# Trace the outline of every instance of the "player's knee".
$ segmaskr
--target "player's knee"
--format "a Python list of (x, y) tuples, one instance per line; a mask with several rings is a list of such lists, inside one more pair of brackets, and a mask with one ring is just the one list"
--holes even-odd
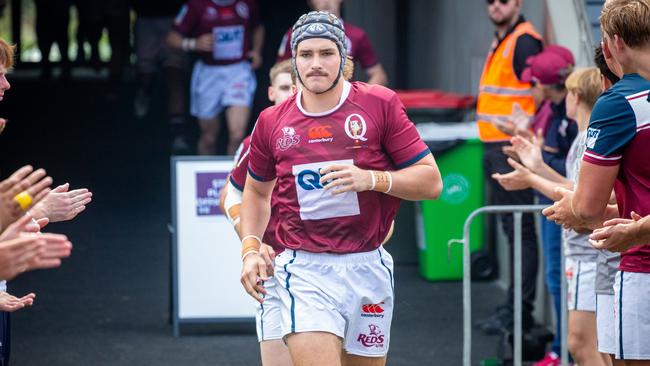
[(570, 329), (567, 336), (567, 342), (568, 348), (570, 352), (574, 357), (579, 359), (584, 352), (586, 346), (586, 342), (587, 338), (582, 329)]

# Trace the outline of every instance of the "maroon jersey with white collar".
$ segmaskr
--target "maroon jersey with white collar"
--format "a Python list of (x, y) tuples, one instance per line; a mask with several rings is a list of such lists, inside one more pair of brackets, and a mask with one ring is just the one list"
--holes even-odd
[(345, 82), (341, 99), (334, 109), (321, 113), (308, 113), (301, 106), (301, 91), (280, 105), (268, 108), (261, 113), (254, 130), (249, 153), (249, 174), (256, 180), (269, 181), (277, 177), (275, 201), (272, 211), (276, 242), (287, 248), (318, 252), (347, 253), (364, 252), (376, 249), (386, 236), (398, 209), (400, 200), (392, 196), (374, 191), (350, 192), (334, 195), (320, 184), (320, 169), (333, 164), (353, 164), (361, 169), (384, 170), (392, 171), (412, 165), (430, 153), (407, 115), (401, 102), (394, 92), (384, 87), (357, 82), (351, 83)]
[(174, 22), (173, 29), (184, 37), (196, 38), (202, 35), (212, 33), (214, 37), (213, 52), (200, 52), (199, 56), (204, 63), (211, 65), (226, 65), (236, 63), (247, 59), (247, 53), (250, 48), (249, 41), (253, 30), (261, 24), (258, 9), (254, 0), (215, 1), (211, 0), (190, 0), (181, 9)]

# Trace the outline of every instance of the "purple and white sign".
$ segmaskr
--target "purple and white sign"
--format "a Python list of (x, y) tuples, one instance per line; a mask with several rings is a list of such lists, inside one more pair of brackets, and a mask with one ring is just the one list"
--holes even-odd
[(206, 173), (196, 173), (196, 185), (197, 189), (196, 206), (196, 210), (197, 216), (210, 216), (223, 215), (219, 207), (219, 198), (221, 190), (226, 184), (228, 173), (222, 172), (218, 173), (214, 172), (208, 172)]

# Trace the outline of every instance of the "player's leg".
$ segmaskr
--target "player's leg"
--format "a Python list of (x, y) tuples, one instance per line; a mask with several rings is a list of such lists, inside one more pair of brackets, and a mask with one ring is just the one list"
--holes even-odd
[(233, 155), (237, 148), (245, 136), (246, 131), (250, 114), (250, 108), (245, 106), (232, 106), (226, 109), (226, 116), (229, 133), (229, 139), (227, 151), (229, 155)]
[(294, 333), (287, 336), (287, 342), (294, 366), (337, 366), (341, 365), (342, 349), (342, 342), (341, 338), (331, 333), (321, 332), (306, 332), (302, 333)]
[(605, 365), (603, 358), (597, 349), (596, 326), (596, 322), (595, 313), (588, 311), (569, 311), (569, 323), (568, 346), (572, 355), (578, 364), (583, 365)]
[(198, 155), (212, 155), (216, 154), (216, 144), (219, 132), (220, 127), (219, 120), (217, 116), (213, 117), (215, 118), (203, 119), (204, 118), (199, 119), (200, 135), (198, 141), (197, 147), (197, 151)]
[(220, 100), (224, 86), (222, 84), (222, 70), (217, 66), (208, 66), (198, 60), (194, 67), (190, 89), (191, 93), (191, 114), (199, 119), (200, 134), (197, 146), (197, 153), (200, 155), (212, 155), (216, 153), (216, 140), (217, 142), (220, 126), (218, 116), (221, 111)]
[(241, 62), (241, 63), (230, 65), (225, 68), (229, 72), (227, 85), (224, 91), (223, 101), (223, 105), (227, 107), (226, 115), (229, 132), (228, 155), (234, 153), (244, 137), (247, 129), (254, 95), (256, 87), (256, 80), (248, 62)]
[(346, 301), (347, 289), (341, 276), (345, 269), (338, 263), (339, 255), (311, 253), (302, 251), (286, 250), (275, 258), (274, 276), (278, 284), (278, 294), (282, 304), (281, 311), (282, 333), (285, 337), (294, 366), (341, 366), (342, 339), (345, 334), (346, 322), (340, 305)]
[(283, 340), (281, 309), (282, 304), (278, 294), (279, 287), (275, 277), (271, 277), (263, 284), (267, 292), (263, 297), (265, 301), (257, 306), (256, 318), (258, 339), (260, 346), (261, 357), (263, 366), (291, 366), (292, 363), (288, 348)]
[(386, 363), (386, 356), (382, 357), (367, 357), (347, 354), (343, 354), (342, 366), (384, 366)]
[(285, 344), (283, 340), (279, 339), (275, 340), (264, 341), (260, 343), (260, 348), (262, 363), (263, 366), (289, 366), (293, 365), (290, 353), (288, 348)]

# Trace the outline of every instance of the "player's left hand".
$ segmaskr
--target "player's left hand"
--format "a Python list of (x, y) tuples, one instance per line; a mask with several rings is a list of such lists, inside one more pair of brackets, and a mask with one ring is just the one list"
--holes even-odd
[(361, 192), (369, 190), (372, 186), (372, 179), (369, 171), (361, 169), (353, 165), (341, 164), (335, 164), (324, 167), (320, 171), (321, 176), (320, 183), (327, 190), (331, 190), (332, 194), (335, 195), (350, 191)]

